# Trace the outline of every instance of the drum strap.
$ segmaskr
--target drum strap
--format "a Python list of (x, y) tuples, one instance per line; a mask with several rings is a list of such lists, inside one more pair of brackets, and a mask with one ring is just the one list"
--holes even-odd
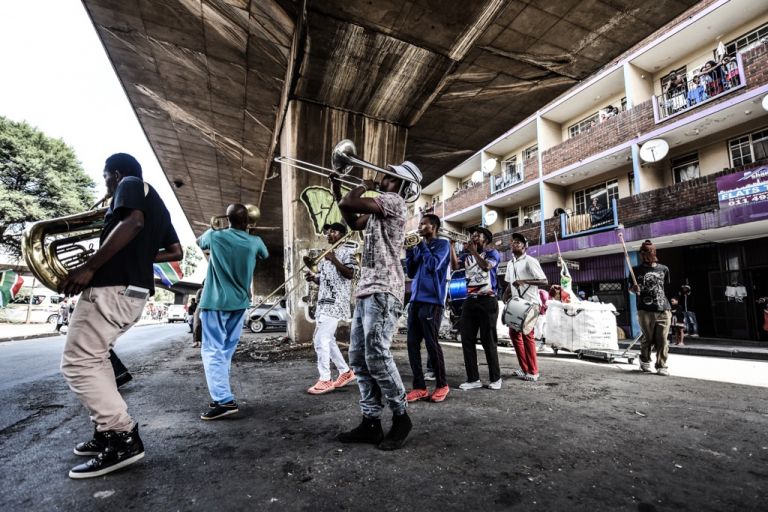
[[(532, 285), (528, 285), (523, 292), (520, 292), (520, 288), (518, 286), (516, 289), (521, 299), (523, 296), (528, 290)], [(515, 281), (517, 281), (518, 277), (516, 269), (516, 265), (517, 259), (513, 260), (513, 270), (515, 277)], [(526, 256), (528, 255), (524, 255), (524, 257)]]

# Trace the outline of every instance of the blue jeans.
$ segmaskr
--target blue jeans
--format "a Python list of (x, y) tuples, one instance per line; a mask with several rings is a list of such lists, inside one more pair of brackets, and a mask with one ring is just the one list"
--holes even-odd
[(230, 385), (230, 371), (231, 361), (242, 331), (245, 309), (233, 311), (225, 311), (203, 310), (200, 314), (200, 321), (202, 325), (203, 336), (201, 354), (208, 387), (211, 398), (218, 403), (226, 403), (234, 400)]
[(395, 415), (403, 414), (406, 408), (405, 389), (391, 353), (390, 349), (398, 318), (402, 313), (402, 304), (393, 295), (386, 293), (377, 293), (357, 299), (351, 326), (349, 356), (349, 362), (356, 375), (361, 398), (359, 403), (363, 414), (370, 418), (379, 418), (383, 409), (382, 394)]

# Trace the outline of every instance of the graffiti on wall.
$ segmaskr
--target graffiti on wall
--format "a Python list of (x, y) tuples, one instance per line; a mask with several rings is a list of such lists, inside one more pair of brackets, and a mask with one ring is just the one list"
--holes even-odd
[[(322, 233), (322, 227), (326, 224), (337, 222), (343, 222), (340, 211), (329, 188), (320, 186), (309, 186), (301, 192), (299, 199), (305, 207), (313, 226), (314, 232), (320, 236)], [(368, 191), (362, 197), (375, 197), (380, 193), (373, 191)], [(345, 194), (350, 190), (342, 188), (342, 194)]]

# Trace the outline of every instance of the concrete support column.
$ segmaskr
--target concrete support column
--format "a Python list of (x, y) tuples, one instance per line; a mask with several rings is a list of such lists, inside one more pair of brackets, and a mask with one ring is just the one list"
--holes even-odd
[[(298, 272), (289, 283), (286, 291), (295, 286), (294, 291), (287, 293), (288, 321), (288, 336), (295, 341), (305, 342), (311, 340), (315, 322), (310, 316), (310, 305), (305, 299), (312, 296), (309, 284), (303, 279), (303, 256), (316, 255), (330, 247), (322, 234), (322, 226), (326, 223), (341, 221), (341, 216), (331, 194), (327, 178), (282, 165), (281, 170), (283, 201), (284, 251), (283, 258), (285, 279)], [(407, 129), (354, 114), (311, 103), (290, 101), (280, 139), (279, 153), (329, 168), (333, 148), (341, 140), (346, 138), (355, 142), (358, 157), (382, 167), (394, 163), (400, 163), (404, 158)], [(360, 177), (361, 171), (356, 168), (352, 173)], [(372, 178), (372, 172), (368, 171), (364, 176)], [(355, 237), (360, 243), (362, 237)]]

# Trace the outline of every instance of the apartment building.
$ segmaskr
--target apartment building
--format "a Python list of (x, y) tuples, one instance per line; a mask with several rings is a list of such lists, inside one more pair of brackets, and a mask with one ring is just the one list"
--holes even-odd
[(639, 261), (636, 252), (643, 240), (650, 238), (657, 244), (660, 261), (670, 267), (672, 280), (667, 292), (673, 296), (685, 282), (692, 287), (688, 308), (697, 313), (701, 336), (768, 341), (768, 316), (759, 300), (768, 294), (768, 3), (748, 0), (709, 0), (699, 4), (545, 107), (424, 188), (407, 227), (415, 230), (420, 212), (435, 211), (454, 232), (482, 224), (497, 234), (499, 250), (509, 259), (510, 233), (521, 231), (532, 241), (529, 252), (541, 260), (551, 283), (559, 282), (558, 249), (571, 266), (575, 287), (616, 306), (620, 314), (618, 322), (629, 336), (638, 332), (633, 294), (629, 294), (626, 261), (616, 232), (622, 231), (633, 262)]

